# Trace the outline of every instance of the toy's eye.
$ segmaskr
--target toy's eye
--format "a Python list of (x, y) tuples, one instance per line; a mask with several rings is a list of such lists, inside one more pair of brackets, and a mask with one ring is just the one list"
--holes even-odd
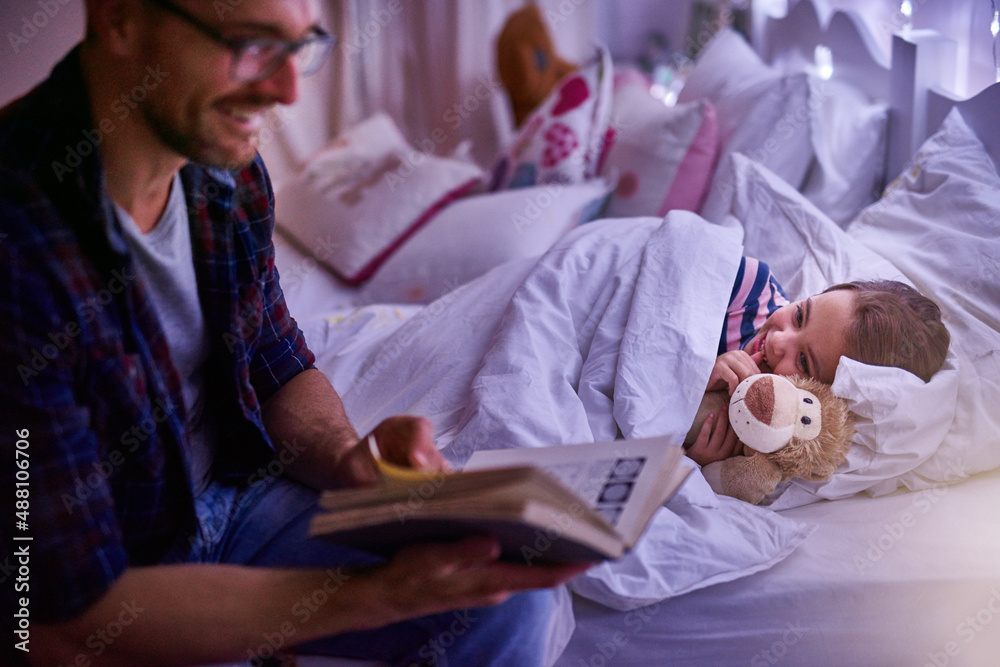
[(808, 404), (813, 404), (813, 400), (812, 399), (807, 397), (808, 398), (803, 398), (803, 401)]
[(811, 419), (807, 416), (803, 416), (801, 419), (801, 423), (804, 425), (808, 425), (811, 424)]

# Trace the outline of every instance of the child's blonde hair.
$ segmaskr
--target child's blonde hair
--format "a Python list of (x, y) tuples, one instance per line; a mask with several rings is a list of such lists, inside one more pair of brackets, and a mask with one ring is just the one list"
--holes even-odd
[(870, 365), (899, 367), (913, 373), (926, 382), (942, 367), (950, 342), (950, 335), (942, 321), (940, 309), (935, 302), (904, 283), (889, 280), (842, 282), (823, 291), (848, 290), (855, 294), (855, 316), (846, 333), (849, 357)]

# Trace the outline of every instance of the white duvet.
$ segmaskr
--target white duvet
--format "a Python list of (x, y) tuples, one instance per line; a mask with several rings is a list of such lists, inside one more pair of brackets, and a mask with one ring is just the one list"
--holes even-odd
[[(719, 332), (743, 249), (730, 230), (705, 224), (697, 215), (680, 211), (660, 218), (616, 219), (587, 224), (566, 237), (539, 260), (507, 264), (421, 308), (366, 307), (349, 315), (314, 321), (303, 327), (320, 369), (330, 377), (359, 433), (367, 432), (382, 419), (393, 414), (418, 414), (433, 420), (438, 444), (450, 462), (459, 466), (477, 449), (587, 442), (667, 434), (681, 442), (693, 419), (715, 358)], [(765, 569), (788, 555), (811, 531), (766, 509), (715, 495), (697, 472), (659, 512), (637, 549), (622, 559), (597, 566), (572, 582), (573, 591), (615, 608), (628, 609)]]

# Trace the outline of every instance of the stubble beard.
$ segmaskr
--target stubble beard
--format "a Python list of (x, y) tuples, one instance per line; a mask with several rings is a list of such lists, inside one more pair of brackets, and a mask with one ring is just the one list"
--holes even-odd
[(143, 109), (144, 119), (154, 134), (162, 143), (173, 151), (193, 162), (206, 166), (230, 170), (240, 169), (250, 165), (256, 157), (259, 144), (259, 135), (255, 135), (244, 146), (243, 150), (228, 150), (204, 137), (210, 136), (210, 132), (201, 121), (193, 131), (184, 131), (171, 122), (153, 105), (146, 105)]

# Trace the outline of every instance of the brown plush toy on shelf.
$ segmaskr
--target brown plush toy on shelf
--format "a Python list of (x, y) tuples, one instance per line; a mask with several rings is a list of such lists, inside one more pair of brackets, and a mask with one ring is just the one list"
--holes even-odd
[(536, 5), (529, 4), (508, 16), (497, 42), (497, 65), (501, 81), (511, 101), (515, 122), (517, 126), (546, 98), (560, 80), (577, 69), (577, 66), (559, 57), (555, 49), (542, 13)]
[(730, 401), (729, 421), (744, 447), (743, 454), (708, 464), (701, 470), (711, 487), (718, 493), (758, 504), (782, 482), (794, 478), (817, 481), (829, 478), (847, 455), (853, 433), (853, 417), (844, 400), (833, 394), (830, 386), (808, 378), (758, 374), (747, 378), (738, 385)]

